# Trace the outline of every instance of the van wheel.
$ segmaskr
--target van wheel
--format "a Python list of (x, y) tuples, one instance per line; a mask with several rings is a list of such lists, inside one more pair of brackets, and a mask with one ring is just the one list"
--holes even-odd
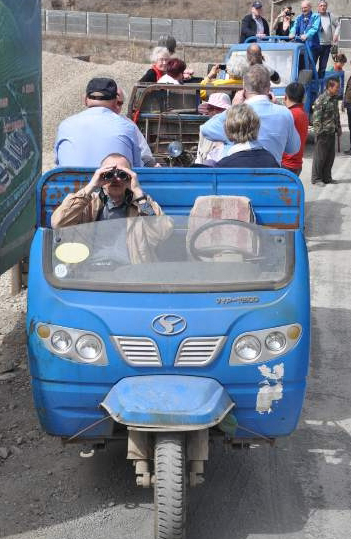
[(176, 433), (160, 433), (156, 435), (154, 455), (155, 477), (155, 491), (154, 495), (155, 517), (155, 539), (185, 539), (185, 530), (186, 508), (185, 500), (186, 496), (185, 471), (184, 435)]

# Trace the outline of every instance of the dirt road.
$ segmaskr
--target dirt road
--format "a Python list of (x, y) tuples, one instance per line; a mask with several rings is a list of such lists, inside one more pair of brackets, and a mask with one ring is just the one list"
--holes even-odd
[[(248, 451), (233, 451), (226, 453), (220, 442), (212, 446), (205, 484), (189, 492), (188, 539), (283, 539), (349, 539), (351, 526), (351, 388), (350, 348), (351, 246), (351, 158), (339, 156), (334, 167), (335, 184), (322, 187), (309, 185), (311, 159), (307, 157), (302, 178), (306, 187), (306, 232), (310, 257), (312, 289), (312, 355), (308, 390), (303, 414), (298, 429), (289, 439), (279, 440), (275, 448), (259, 447)], [(132, 466), (126, 463), (123, 447), (114, 447), (89, 459), (80, 458), (78, 446), (63, 448), (58, 440), (45, 436), (39, 429), (32, 405), (28, 373), (25, 365), (24, 327), (25, 293), (14, 299), (10, 299), (7, 276), (0, 279), (0, 337), (3, 341), (0, 363), (2, 367), (0, 377), (0, 537), (15, 539), (151, 539), (153, 535), (153, 508), (152, 491), (136, 488)]]

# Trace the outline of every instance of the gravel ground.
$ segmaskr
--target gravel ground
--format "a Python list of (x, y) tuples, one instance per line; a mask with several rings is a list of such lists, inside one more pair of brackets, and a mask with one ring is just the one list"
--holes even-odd
[[(43, 172), (53, 168), (53, 149), (57, 127), (63, 119), (82, 110), (84, 106), (84, 95), (87, 82), (95, 76), (105, 76), (114, 78), (129, 96), (135, 82), (139, 80), (149, 66), (144, 63), (134, 63), (120, 60), (108, 65), (86, 62), (65, 56), (43, 51)], [(204, 76), (207, 71), (207, 63), (198, 63), (189, 63), (188, 67), (192, 69), (197, 76)], [(122, 112), (127, 112), (127, 104)]]

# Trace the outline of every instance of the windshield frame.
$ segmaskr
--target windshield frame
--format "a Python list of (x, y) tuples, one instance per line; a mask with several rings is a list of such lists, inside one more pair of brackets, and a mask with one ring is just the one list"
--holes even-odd
[(227, 292), (272, 291), (281, 289), (287, 286), (293, 277), (295, 264), (295, 230), (289, 230), (273, 229), (269, 227), (262, 227), (262, 230), (278, 230), (285, 233), (286, 243), (286, 269), (284, 277), (280, 281), (269, 279), (260, 281), (248, 282), (195, 283), (141, 283), (129, 282), (119, 283), (107, 280), (103, 282), (87, 280), (71, 281), (56, 277), (53, 268), (52, 258), (53, 230), (48, 228), (44, 229), (42, 258), (44, 274), (48, 283), (56, 289), (76, 291), (98, 292), (141, 293), (159, 293), (163, 294), (170, 293), (210, 293)]
[[(276, 71), (277, 71), (280, 77), (280, 83), (271, 82), (271, 86), (273, 90), (276, 88), (285, 88), (293, 79), (292, 75), (293, 71), (294, 61), (294, 50), (286, 48), (262, 48), (262, 53), (265, 62), (267, 66)], [(277, 66), (275, 60), (279, 58), (282, 54), (286, 56), (285, 60), (281, 65), (284, 66), (284, 72), (283, 74), (282, 69)], [(234, 54), (246, 58), (246, 49), (239, 49), (231, 52)], [(284, 77), (289, 67), (289, 74), (288, 79)], [(271, 62), (267, 61), (269, 58)], [(286, 64), (287, 68), (285, 69)]]

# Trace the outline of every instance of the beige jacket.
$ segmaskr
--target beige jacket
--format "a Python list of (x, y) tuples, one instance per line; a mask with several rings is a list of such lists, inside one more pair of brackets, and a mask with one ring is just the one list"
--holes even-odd
[[(155, 249), (159, 243), (169, 237), (173, 229), (173, 222), (171, 218), (165, 216), (159, 205), (147, 194), (147, 200), (154, 210), (156, 217), (141, 219), (127, 219), (127, 245), (131, 261), (133, 263), (149, 262), (157, 260)], [(52, 229), (91, 222), (96, 221), (99, 211), (104, 205), (97, 192), (90, 195), (86, 195), (83, 188), (76, 193), (69, 194), (63, 201), (60, 206), (56, 208), (52, 215), (51, 220)], [(137, 204), (131, 204), (127, 210), (127, 218), (132, 217), (143, 216), (141, 209)]]

